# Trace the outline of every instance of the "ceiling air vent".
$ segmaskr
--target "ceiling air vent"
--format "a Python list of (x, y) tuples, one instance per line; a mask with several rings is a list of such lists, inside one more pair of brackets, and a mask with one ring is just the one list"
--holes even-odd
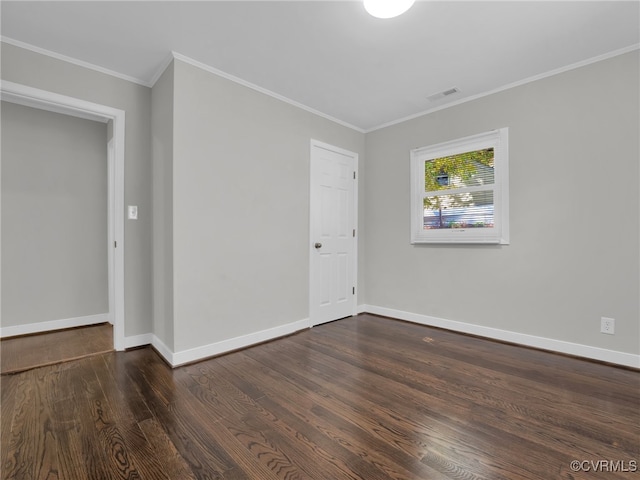
[(457, 87), (453, 87), (446, 90), (427, 96), (427, 100), (432, 101), (432, 102), (441, 99), (459, 92), (459, 90)]

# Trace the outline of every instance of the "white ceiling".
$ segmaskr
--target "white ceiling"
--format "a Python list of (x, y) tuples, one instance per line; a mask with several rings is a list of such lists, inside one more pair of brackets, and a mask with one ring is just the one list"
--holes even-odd
[[(614, 52), (636, 48), (640, 41), (640, 1), (593, 1), (493, 1), (418, 1), (405, 15), (384, 21), (367, 15), (360, 1), (281, 1), (117, 2), (113, 1), (33, 2), (1, 1), (1, 36), (107, 69), (150, 85), (173, 51), (365, 131), (541, 75)], [(456, 86), (461, 92), (432, 102), (425, 97)]]

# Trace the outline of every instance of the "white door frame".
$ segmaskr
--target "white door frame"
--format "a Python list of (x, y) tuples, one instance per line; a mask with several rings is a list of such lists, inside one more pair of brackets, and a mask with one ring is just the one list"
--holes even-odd
[(109, 273), (109, 319), (113, 325), (114, 347), (117, 351), (125, 349), (124, 283), (124, 158), (125, 136), (125, 111), (75, 98), (62, 95), (3, 80), (0, 83), (0, 96), (1, 100), (26, 106), (105, 123), (113, 122), (113, 135), (108, 158), (108, 198), (109, 218), (108, 231), (109, 247), (108, 251)]
[[(313, 191), (312, 183), (314, 180), (312, 177), (313, 169), (311, 165), (314, 155), (314, 149), (319, 148), (335, 152), (352, 158), (354, 170), (353, 207), (353, 223), (355, 231), (353, 239), (354, 243), (353, 248), (353, 258), (351, 270), (354, 291), (351, 315), (357, 315), (358, 297), (358, 240), (359, 236), (358, 221), (358, 189), (359, 177), (358, 164), (359, 154), (316, 140), (310, 139), (310, 196)], [(313, 294), (311, 290), (313, 287), (313, 268), (311, 264), (313, 260), (314, 249), (313, 244), (316, 240), (313, 237), (314, 233), (313, 217), (313, 203), (314, 199), (310, 198), (309, 245), (310, 249), (309, 260), (309, 325), (314, 327), (314, 321), (311, 314), (311, 301)]]

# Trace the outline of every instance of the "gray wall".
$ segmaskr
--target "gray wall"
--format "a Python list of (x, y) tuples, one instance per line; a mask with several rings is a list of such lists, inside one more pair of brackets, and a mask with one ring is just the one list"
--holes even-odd
[(179, 351), (224, 340), (305, 319), (309, 317), (309, 154), (311, 137), (363, 155), (365, 135), (177, 60), (175, 61), (173, 198), (175, 350)]
[(13, 326), (99, 314), (108, 313), (107, 232), (107, 128), (105, 124), (2, 102), (1, 118), (2, 198), (2, 274), (3, 282), (2, 327)]
[(152, 91), (152, 116), (153, 178), (153, 317), (153, 332), (169, 349), (173, 349), (173, 172), (173, 115), (174, 67), (172, 62), (154, 85)]
[[(639, 310), (639, 138), (638, 51), (629, 53), (369, 133), (366, 140), (367, 174), (363, 207), (366, 225), (364, 274), (367, 281), (366, 304), (635, 354), (640, 351)], [(511, 244), (507, 246), (410, 246), (409, 185), (409, 149), (509, 126)], [(616, 318), (616, 336), (599, 334), (600, 316)]]
[(125, 336), (152, 332), (152, 172), (150, 130), (151, 89), (107, 75), (11, 45), (1, 43), (1, 71), (2, 79), (124, 110), (126, 114), (125, 169), (125, 205), (138, 205), (139, 219), (135, 221), (125, 220), (124, 284), (125, 288)]
[[(126, 110), (125, 204), (139, 205), (140, 220), (125, 223), (125, 307), (127, 336), (154, 332), (174, 353), (308, 318), (309, 164), (310, 137), (359, 153), (359, 303), (367, 304), (630, 353), (638, 353), (639, 238), (638, 157), (638, 51), (485, 97), (364, 135), (177, 60), (152, 89), (2, 43), (2, 79)], [(511, 246), (410, 246), (409, 241), (409, 149), (498, 128), (510, 127)], [(601, 315), (617, 318), (615, 337), (597, 333)]]

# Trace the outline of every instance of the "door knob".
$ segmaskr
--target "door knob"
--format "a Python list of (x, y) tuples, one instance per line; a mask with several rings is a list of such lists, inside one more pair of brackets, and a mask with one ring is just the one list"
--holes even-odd
[(319, 242), (316, 242), (314, 246), (317, 250), (318, 249), (322, 247), (322, 244)]

